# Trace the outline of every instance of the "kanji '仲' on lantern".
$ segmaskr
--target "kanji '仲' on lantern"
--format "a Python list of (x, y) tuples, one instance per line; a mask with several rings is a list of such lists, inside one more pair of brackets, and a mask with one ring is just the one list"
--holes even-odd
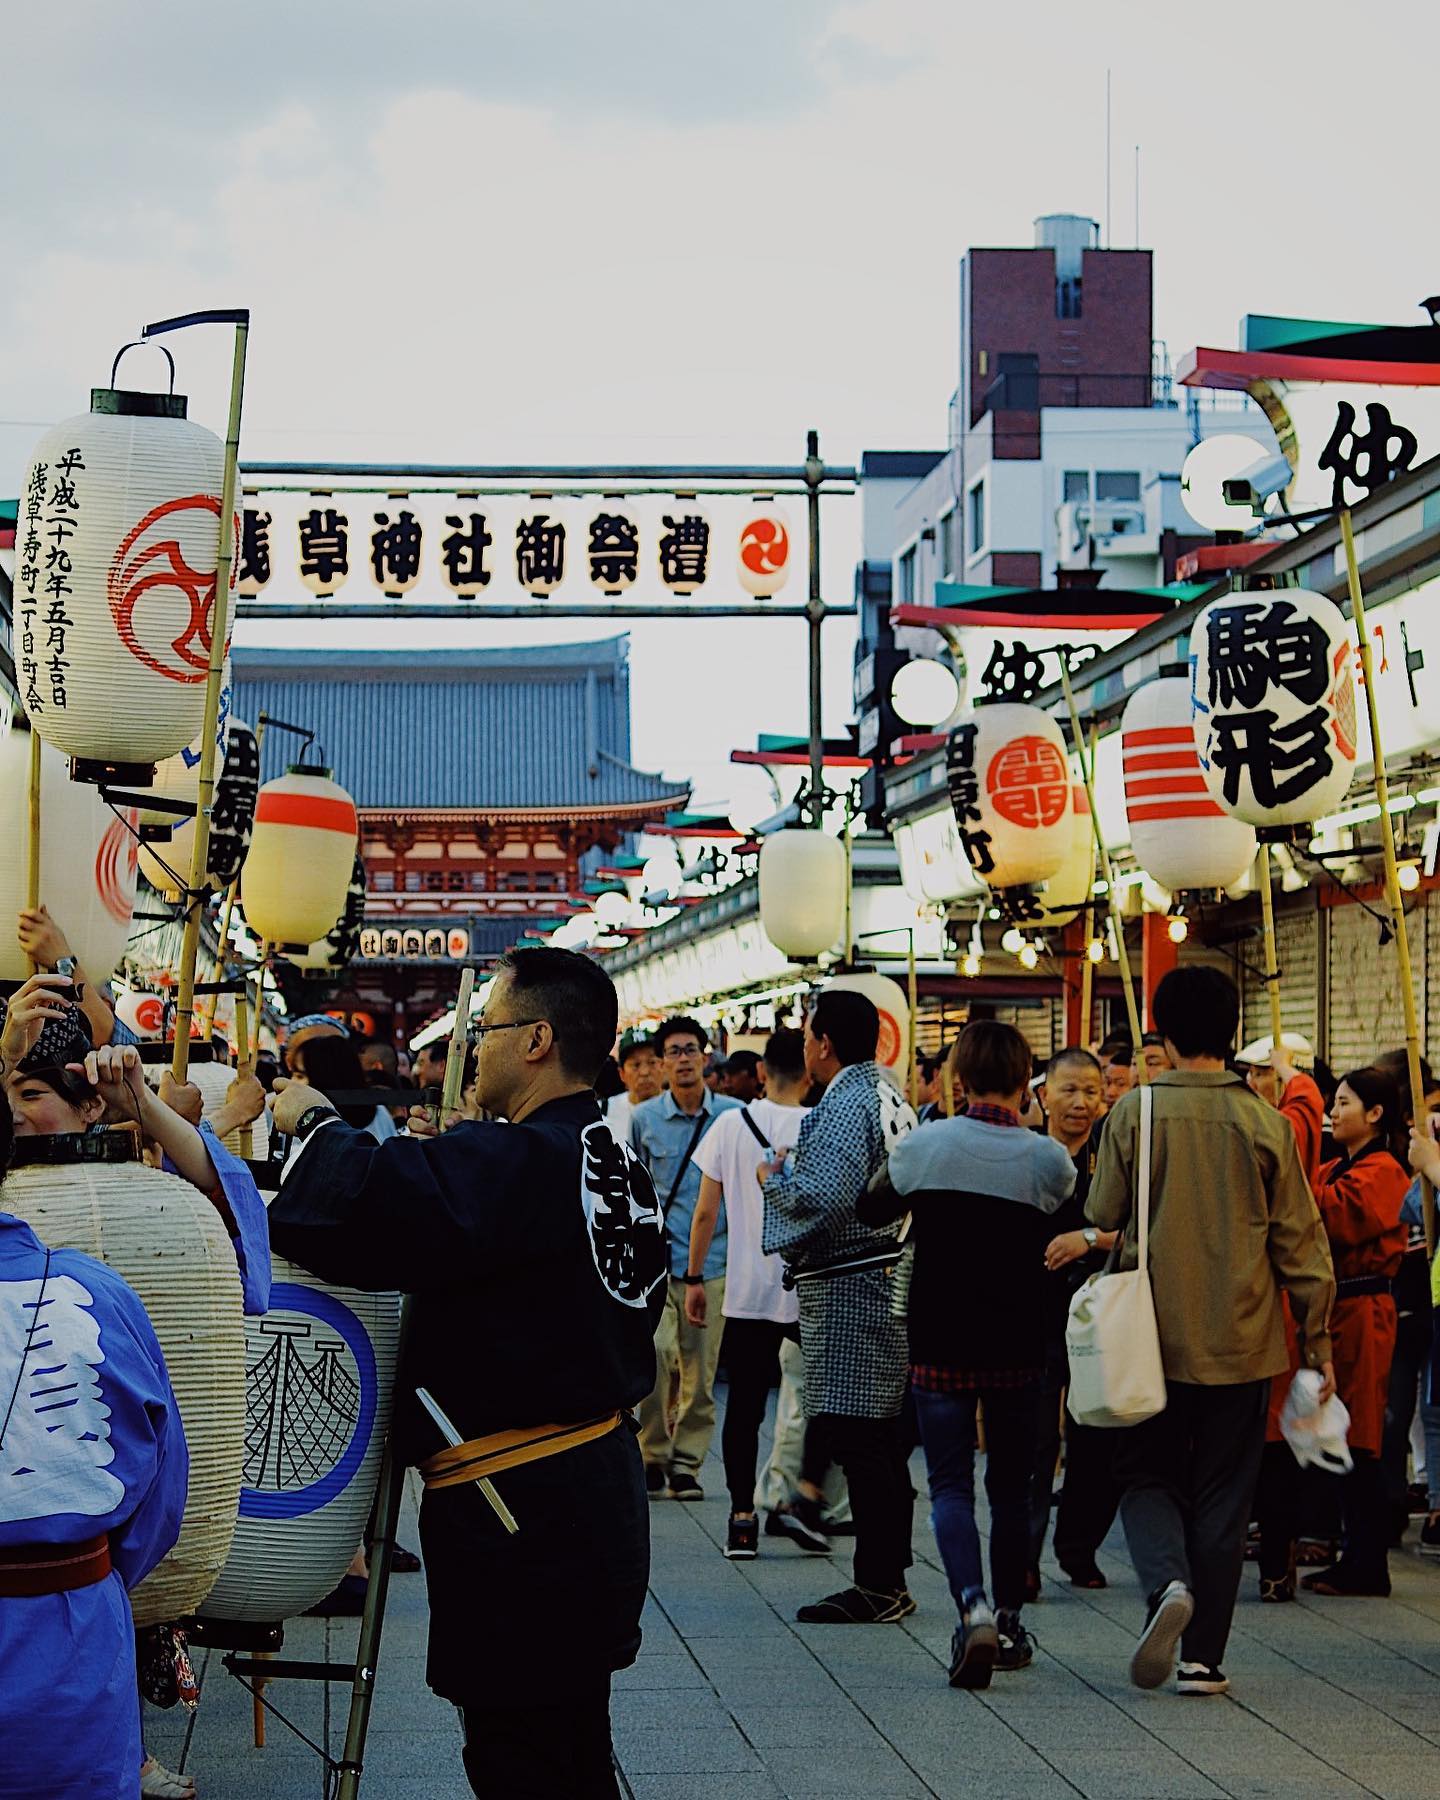
[(14, 585), (16, 676), (22, 702), (41, 738), (75, 761), (80, 778), (146, 785), (156, 764), (191, 743), (202, 727), (216, 589), (224, 447), (211, 431), (187, 419), (185, 396), (107, 388), (92, 390), (91, 411), (53, 426), (37, 445), (19, 497)]
[(255, 934), (273, 944), (307, 946), (326, 935), (344, 909), (355, 856), (358, 822), (353, 798), (331, 778), (330, 770), (317, 765), (292, 765), (285, 775), (263, 785), (257, 795), (253, 835), (241, 876), (241, 899), (248, 925)]
[(1261, 830), (1311, 822), (1343, 801), (1354, 772), (1358, 748), (1357, 704), (1353, 671), (1354, 648), (1346, 619), (1326, 597), (1313, 591), (1291, 586), (1232, 593), (1207, 605), (1192, 628), (1190, 653), (1194, 741), (1207, 790), (1227, 813)]
[(1029, 705), (1002, 702), (977, 708), (952, 727), (947, 742), (947, 779), (961, 843), (974, 871), (992, 888), (1027, 886), (1048, 880), (1060, 870), (1074, 838), (1071, 772), (1059, 726), (1049, 714)]
[(812, 960), (836, 947), (844, 930), (847, 872), (844, 845), (836, 838), (814, 829), (786, 829), (767, 836), (762, 842), (758, 875), (761, 924), (769, 940), (786, 955), (797, 960)]
[(1122, 721), (1122, 751), (1126, 810), (1135, 860), (1155, 881), (1172, 892), (1232, 886), (1255, 860), (1256, 834), (1249, 825), (1225, 812), (1210, 793), (1196, 753), (1189, 680), (1182, 676), (1163, 676), (1140, 687), (1127, 703)]

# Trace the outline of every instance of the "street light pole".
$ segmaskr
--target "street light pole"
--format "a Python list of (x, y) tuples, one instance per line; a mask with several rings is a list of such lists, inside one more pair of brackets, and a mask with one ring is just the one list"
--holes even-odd
[(821, 630), (826, 610), (821, 589), (820, 540), (820, 496), (826, 468), (819, 455), (817, 430), (807, 433), (807, 449), (804, 470), (807, 492), (809, 584), (807, 605), (809, 678), (809, 758), (810, 766), (809, 825), (817, 830), (823, 827), (824, 797), (822, 702), (822, 647)]

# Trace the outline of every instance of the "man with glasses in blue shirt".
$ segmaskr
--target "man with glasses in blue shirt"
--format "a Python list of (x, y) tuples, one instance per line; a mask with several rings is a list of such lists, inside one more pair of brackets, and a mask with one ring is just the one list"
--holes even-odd
[[(656, 1340), (657, 1377), (654, 1390), (640, 1406), (640, 1444), (649, 1494), (658, 1495), (668, 1486), (671, 1497), (684, 1501), (704, 1498), (697, 1475), (709, 1448), (715, 1425), (714, 1386), (722, 1333), (690, 1325), (685, 1313), (686, 1285), (704, 1285), (709, 1318), (721, 1317), (728, 1239), (722, 1216), (701, 1270), (687, 1266), (691, 1225), (702, 1178), (693, 1153), (716, 1116), (740, 1103), (712, 1092), (705, 1082), (707, 1038), (702, 1026), (687, 1016), (666, 1019), (651, 1039), (668, 1077), (668, 1091), (635, 1107), (630, 1121), (630, 1144), (648, 1169), (666, 1216), (671, 1276)], [(668, 1422), (670, 1394), (678, 1364), (679, 1392), (673, 1437)]]

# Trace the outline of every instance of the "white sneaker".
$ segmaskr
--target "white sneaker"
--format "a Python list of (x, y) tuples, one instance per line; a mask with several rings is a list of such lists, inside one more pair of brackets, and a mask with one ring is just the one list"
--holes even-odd
[(1193, 1616), (1194, 1598), (1184, 1583), (1177, 1580), (1171, 1582), (1158, 1597), (1131, 1660), (1130, 1671), (1132, 1684), (1142, 1689), (1157, 1689), (1169, 1679), (1174, 1669), (1180, 1641)]

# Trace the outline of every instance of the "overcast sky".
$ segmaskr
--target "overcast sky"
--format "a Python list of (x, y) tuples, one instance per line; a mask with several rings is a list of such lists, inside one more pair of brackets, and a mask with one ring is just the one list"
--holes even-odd
[[(1105, 69), (1113, 69), (1111, 242), (1135, 242), (1134, 145), (1141, 144), (1140, 242), (1156, 251), (1156, 331), (1177, 354), (1198, 341), (1229, 343), (1246, 310), (1420, 323), (1417, 301), (1439, 289), (1429, 8), (1386, 0), (1215, 11), (1156, 0), (981, 7), (952, 0), (724, 0), (410, 0), (408, 7), (256, 0), (240, 11), (158, 0), (133, 8), (70, 0), (7, 9), (0, 139), (7, 272), (0, 288), (0, 495), (16, 492), (35, 426), (83, 409), (117, 347), (143, 320), (207, 305), (249, 304), (255, 316), (243, 446), (248, 457), (498, 461), (797, 460), (812, 425), (831, 461), (852, 462), (866, 447), (941, 447), (956, 364), (957, 261), (968, 244), (1029, 244), (1034, 214), (1070, 210), (1105, 216)], [(803, 626), (653, 623), (633, 627), (635, 757), (720, 798), (727, 751), (763, 730), (804, 729)], [(229, 349), (218, 334), (174, 341), (194, 416), (221, 425)], [(827, 517), (826, 595), (849, 600), (860, 502), (835, 500)], [(848, 717), (850, 633), (832, 627), (827, 727)], [(487, 641), (598, 636), (613, 626), (487, 627)]]

